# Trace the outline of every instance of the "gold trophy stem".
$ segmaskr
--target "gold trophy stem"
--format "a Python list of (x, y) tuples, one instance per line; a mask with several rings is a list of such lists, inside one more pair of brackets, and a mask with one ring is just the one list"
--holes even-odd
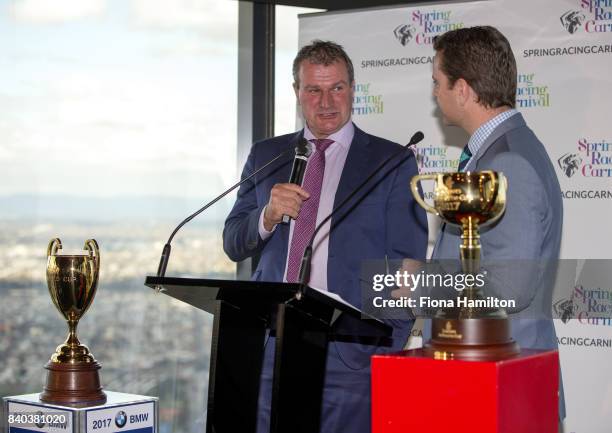
[[(478, 222), (471, 216), (462, 220), (462, 227), (463, 231), (461, 237), (462, 242), (460, 246), (460, 255), (462, 267), (462, 271), (464, 275), (476, 275), (480, 269), (480, 255), (481, 251), (480, 238), (478, 230)], [(480, 290), (472, 285), (468, 285), (462, 292), (462, 296), (469, 300), (474, 300), (482, 297)], [(462, 307), (459, 312), (459, 318), (464, 319), (476, 317), (478, 313), (473, 307)]]
[(66, 340), (65, 345), (69, 346), (71, 349), (75, 349), (81, 345), (81, 344), (77, 337), (76, 331), (78, 323), (78, 320), (68, 320), (69, 332), (68, 336)]
[(478, 222), (471, 216), (463, 220), (463, 231), (461, 237), (462, 242), (460, 246), (460, 253), (463, 273), (466, 274), (476, 275), (480, 269), (480, 255), (481, 249), (478, 230)]

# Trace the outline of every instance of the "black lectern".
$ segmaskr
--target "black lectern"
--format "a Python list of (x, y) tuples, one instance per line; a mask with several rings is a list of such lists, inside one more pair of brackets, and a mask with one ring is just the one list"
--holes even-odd
[(319, 291), (298, 284), (161, 277), (149, 277), (144, 283), (151, 288), (159, 288), (163, 293), (214, 315), (208, 392), (207, 433), (255, 433), (257, 422), (257, 402), (267, 329), (276, 337), (270, 431), (274, 433), (315, 433), (319, 431), (321, 398), (323, 386), (328, 343), (332, 339), (349, 339), (357, 337), (380, 344), (380, 340), (391, 337), (392, 328), (377, 319), (365, 316), (361, 311), (348, 304)]

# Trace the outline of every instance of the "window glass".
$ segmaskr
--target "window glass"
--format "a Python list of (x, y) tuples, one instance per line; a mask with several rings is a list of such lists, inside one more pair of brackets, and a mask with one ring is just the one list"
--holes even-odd
[[(45, 277), (47, 243), (57, 236), (68, 250), (81, 249), (86, 238), (96, 238), (101, 248), (101, 270), (96, 299), (79, 324), (78, 335), (102, 365), (100, 375), (106, 390), (160, 397), (160, 432), (204, 430), (212, 316), (144, 287), (145, 276), (155, 274), (162, 246), (179, 221), (235, 181), (238, 3), (225, 0), (188, 1), (184, 0), (0, 0), (0, 170), (0, 366), (0, 396), (41, 392), (45, 363), (67, 334), (67, 326), (50, 300)], [(220, 202), (176, 235), (167, 275), (234, 278), (235, 266), (223, 253), (221, 239), (222, 223), (232, 203), (232, 197)]]
[(308, 13), (320, 12), (320, 9), (304, 8), (285, 6), (276, 6), (275, 13), (276, 32), (275, 39), (276, 43), (275, 58), (275, 135), (287, 134), (296, 131), (296, 100), (292, 85), (293, 85), (292, 64), (298, 50), (298, 36), (299, 24), (298, 15)]

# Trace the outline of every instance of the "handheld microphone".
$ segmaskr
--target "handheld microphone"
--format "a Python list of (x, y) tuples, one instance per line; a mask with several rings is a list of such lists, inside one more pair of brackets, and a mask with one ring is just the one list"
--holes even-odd
[[(376, 175), (394, 158), (424, 139), (424, 135), (421, 131), (417, 131), (411, 138), (409, 142), (394, 153), (385, 160), (360, 184), (340, 203), (335, 207), (332, 211), (315, 229), (306, 248), (302, 257), (298, 279), (298, 283), (302, 286), (308, 284), (310, 277), (310, 268), (312, 257), (312, 248), (316, 235), (325, 224), (343, 207)], [(362, 198), (369, 193), (368, 191)]]
[[(301, 186), (309, 157), (312, 153), (312, 146), (306, 139), (302, 137), (295, 148), (295, 158), (293, 164), (292, 169), (288, 183), (295, 184)], [(291, 217), (287, 215), (283, 215), (282, 220), (282, 224), (289, 224)]]
[(266, 168), (293, 150), (290, 148), (284, 151), (253, 172), (252, 174), (236, 183), (195, 212), (182, 221), (174, 230), (170, 236), (163, 249), (157, 273), (157, 277), (164, 277), (168, 263), (171, 251), (171, 242), (176, 234), (184, 225), (225, 196), (244, 183), (252, 178)]

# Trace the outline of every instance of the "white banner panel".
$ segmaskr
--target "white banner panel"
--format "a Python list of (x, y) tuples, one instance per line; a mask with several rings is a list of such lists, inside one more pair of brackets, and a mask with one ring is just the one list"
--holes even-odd
[[(609, 103), (612, 93), (612, 0), (549, 0), (536, 2), (525, 0), (491, 0), (470, 2), (305, 15), (300, 18), (300, 47), (315, 39), (333, 40), (344, 46), (355, 66), (356, 83), (353, 118), (357, 125), (368, 132), (401, 143), (406, 143), (415, 131), (422, 130), (427, 138), (418, 145), (420, 171), (425, 172), (456, 170), (459, 155), (468, 138), (461, 130), (441, 125), (432, 93), (433, 36), (455, 28), (493, 24), (510, 39), (517, 60), (518, 72), (517, 106), (530, 126), (545, 145), (556, 168), (564, 197), (564, 220), (562, 258), (611, 258), (612, 224), (606, 222), (612, 214), (612, 120)], [(612, 329), (611, 320), (597, 320), (597, 311), (590, 311), (580, 318), (565, 323), (558, 321), (557, 327), (568, 414), (564, 431), (574, 433), (608, 433), (612, 431)], [(609, 278), (604, 281), (592, 281), (588, 290), (612, 298), (612, 285)], [(430, 241), (437, 234), (437, 221), (431, 219)]]

